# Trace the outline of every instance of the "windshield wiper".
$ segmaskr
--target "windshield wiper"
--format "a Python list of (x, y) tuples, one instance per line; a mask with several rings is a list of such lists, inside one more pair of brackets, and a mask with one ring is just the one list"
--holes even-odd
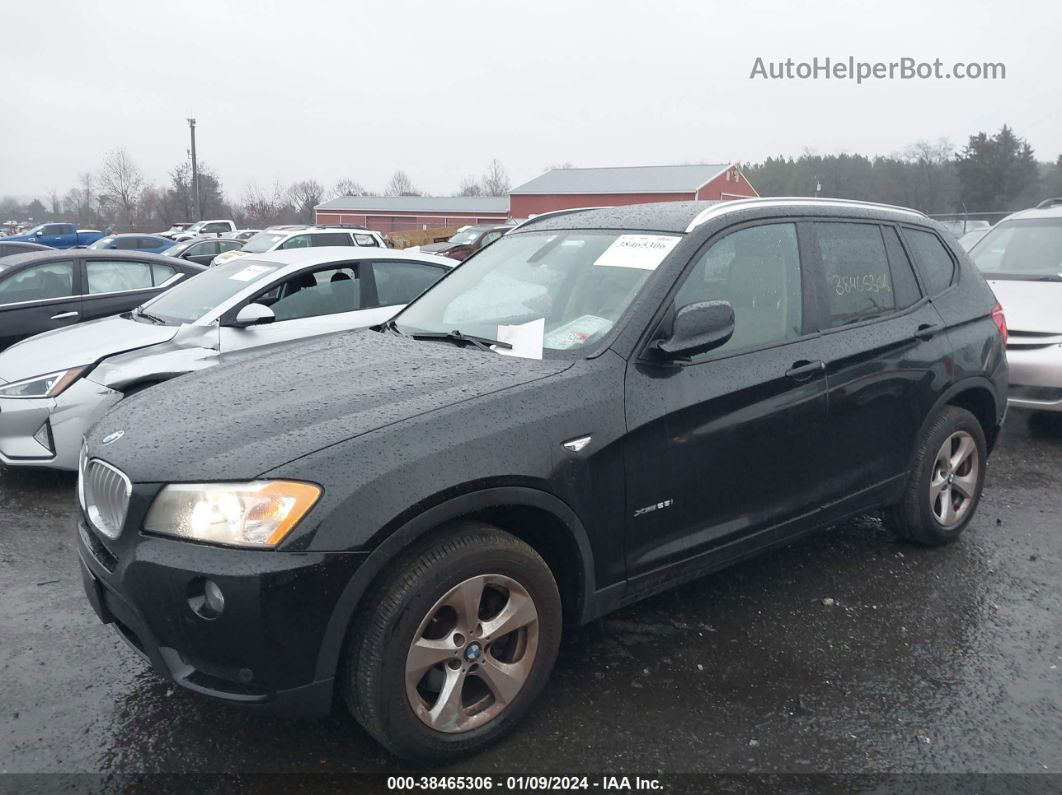
[(513, 348), (510, 343), (472, 335), (466, 335), (457, 329), (449, 332), (420, 332), (411, 334), (412, 339), (417, 340), (425, 339), (430, 340), (434, 339), (450, 341), (462, 345), (470, 343), (484, 350), (490, 350), (491, 346), (507, 349)]
[(1031, 279), (1032, 281), (1051, 282), (1057, 282), (1062, 281), (1062, 276), (1054, 274), (1047, 275), (1043, 275), (1035, 277)]
[(397, 334), (401, 335), (401, 332), (398, 330), (396, 321), (393, 318), (383, 323), (373, 327), (373, 330), (382, 331), (391, 331)]
[(149, 313), (145, 312), (142, 308), (138, 307), (135, 311), (136, 315), (144, 318), (156, 324), (166, 324), (163, 319)]

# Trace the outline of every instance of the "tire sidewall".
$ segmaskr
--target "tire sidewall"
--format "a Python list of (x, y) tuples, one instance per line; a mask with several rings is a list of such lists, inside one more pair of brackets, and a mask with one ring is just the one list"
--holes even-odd
[[(461, 550), (443, 566), (425, 570), (420, 583), (405, 600), (387, 629), (379, 674), (376, 710), (393, 741), (429, 761), (440, 761), (454, 754), (471, 752), (500, 738), (520, 722), (547, 682), (559, 648), (562, 625), (561, 603), (555, 582), (544, 562), (530, 557), (516, 548), (493, 548)], [(417, 630), (428, 612), (447, 591), (466, 579), (483, 574), (500, 574), (512, 578), (527, 590), (538, 612), (539, 638), (531, 673), (517, 697), (501, 714), (483, 726), (461, 733), (438, 732), (425, 725), (415, 713), (406, 695), (405, 678), (405, 661)]]

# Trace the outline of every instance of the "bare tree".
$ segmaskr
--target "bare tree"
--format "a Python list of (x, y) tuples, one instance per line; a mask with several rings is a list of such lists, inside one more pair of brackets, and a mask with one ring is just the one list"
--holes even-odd
[(345, 178), (338, 181), (330, 193), (328, 198), (336, 198), (344, 196), (365, 196), (373, 194), (368, 191), (357, 181), (349, 178)]
[(136, 215), (137, 203), (144, 188), (145, 181), (142, 173), (123, 148), (117, 148), (108, 154), (104, 160), (99, 179), (101, 191), (100, 202), (121, 215), (121, 220), (127, 229), (133, 228)]
[(485, 190), (478, 180), (473, 177), (465, 177), (460, 184), (457, 194), (459, 196), (482, 196)]
[(397, 169), (393, 174), (389, 183), (385, 191), (385, 195), (390, 196), (419, 196), (420, 194), (405, 171), (401, 169)]
[(291, 203), (302, 220), (309, 222), (314, 221), (314, 208), (321, 203), (325, 189), (315, 180), (310, 179), (294, 183), (288, 190), (288, 194)]
[(98, 221), (96, 211), (97, 198), (95, 190), (94, 176), (89, 172), (84, 172), (79, 175), (79, 185), (69, 190), (63, 200), (63, 209), (65, 213), (75, 216), (78, 223), (82, 225), (94, 225)]
[(559, 163), (546, 166), (544, 171), (570, 169), (575, 167), (574, 164), (569, 161), (564, 161)]
[(484, 195), (491, 196), (503, 196), (508, 195), (511, 185), (509, 178), (505, 169), (500, 160), (495, 158), (490, 163), (486, 172), (481, 181)]

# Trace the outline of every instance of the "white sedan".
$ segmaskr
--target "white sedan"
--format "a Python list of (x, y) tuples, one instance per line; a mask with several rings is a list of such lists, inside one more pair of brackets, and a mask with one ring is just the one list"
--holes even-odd
[(0, 461), (8, 465), (76, 470), (82, 435), (112, 406), (127, 395), (179, 375), (223, 363), (268, 346), (383, 323), (459, 263), (448, 258), (380, 248), (322, 247), (288, 250), (247, 257), (207, 270), (150, 300), (132, 312), (34, 336), (0, 353)]

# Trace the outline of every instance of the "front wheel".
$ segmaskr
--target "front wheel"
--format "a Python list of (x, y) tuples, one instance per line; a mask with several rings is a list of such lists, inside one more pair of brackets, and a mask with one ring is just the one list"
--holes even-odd
[(885, 509), (882, 514), (885, 522), (898, 536), (927, 545), (940, 545), (957, 539), (971, 520), (981, 497), (987, 460), (987, 447), (982, 427), (976, 417), (967, 410), (954, 406), (946, 406), (930, 425), (920, 442), (913, 461), (904, 498), (898, 503)]
[(443, 762), (480, 750), (510, 732), (524, 716), (547, 681), (559, 648), (562, 622), (560, 595), (549, 567), (529, 545), (495, 527), (464, 520), (412, 550), (398, 561), (360, 612), (348, 647), (342, 685), (346, 702), (361, 725), (395, 755), (419, 762)]

